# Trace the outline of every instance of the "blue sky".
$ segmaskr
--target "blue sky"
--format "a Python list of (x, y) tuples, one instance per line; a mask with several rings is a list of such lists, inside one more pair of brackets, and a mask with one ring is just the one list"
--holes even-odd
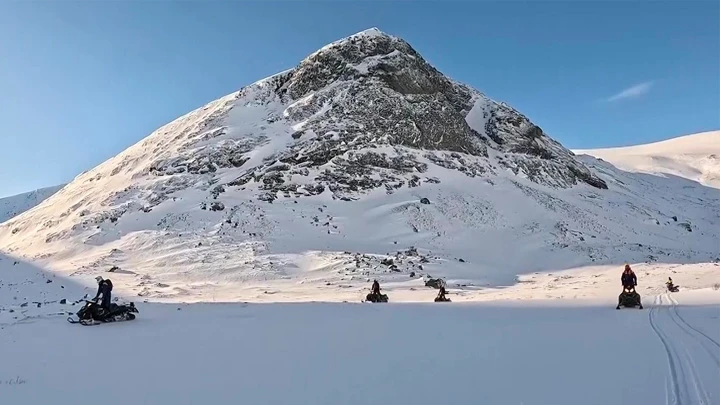
[(68, 181), (137, 142), (158, 127), (206, 103), (264, 77), (296, 65), (303, 58), (326, 43), (374, 26), (388, 33), (403, 37), (439, 70), (517, 108), (568, 148), (582, 148), (637, 144), (720, 127), (720, 7), (716, 1), (528, 1), (445, 1), (423, 2), (410, 1), (258, 2), (236, 1), (21, 1), (0, 2), (0, 197)]

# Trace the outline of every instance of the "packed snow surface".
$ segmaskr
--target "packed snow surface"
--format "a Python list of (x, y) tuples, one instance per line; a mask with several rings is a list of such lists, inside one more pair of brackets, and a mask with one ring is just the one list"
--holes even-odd
[[(88, 326), (67, 323), (65, 318), (80, 307), (72, 303), (93, 290), (4, 256), (0, 262), (0, 394), (3, 404), (75, 404), (101, 397), (103, 404), (182, 404), (243, 402), (269, 404), (416, 404), (490, 404), (593, 405), (720, 404), (720, 291), (704, 285), (717, 280), (718, 267), (702, 269), (692, 265), (674, 268), (657, 265), (637, 268), (645, 308), (614, 310), (619, 271), (576, 273), (574, 284), (561, 275), (560, 282), (541, 286), (547, 293), (565, 296), (565, 300), (515, 302), (508, 296), (483, 303), (408, 303), (404, 304), (318, 303), (136, 303), (140, 312), (134, 321)], [(577, 287), (597, 282), (607, 294), (588, 300)], [(671, 273), (682, 291), (670, 294), (663, 292), (659, 279)], [(523, 295), (523, 283), (504, 293)], [(393, 289), (384, 292), (395, 298)]]

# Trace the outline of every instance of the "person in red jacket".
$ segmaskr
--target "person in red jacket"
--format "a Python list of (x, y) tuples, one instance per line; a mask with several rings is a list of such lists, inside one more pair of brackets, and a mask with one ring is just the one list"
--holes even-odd
[(628, 289), (630, 290), (634, 289), (637, 284), (637, 278), (635, 274), (632, 270), (629, 264), (625, 264), (624, 272), (621, 277), (621, 282), (624, 289)]

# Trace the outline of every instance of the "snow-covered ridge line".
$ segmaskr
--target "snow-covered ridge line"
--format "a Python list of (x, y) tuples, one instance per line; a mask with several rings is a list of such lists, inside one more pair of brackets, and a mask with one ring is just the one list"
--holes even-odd
[(605, 160), (623, 169), (654, 174), (664, 174), (686, 178), (711, 187), (720, 188), (720, 130), (688, 135), (644, 145), (586, 150), (576, 150), (575, 153), (589, 155)]
[(65, 185), (59, 185), (50, 187), (42, 188), (12, 196), (0, 198), (0, 223), (4, 222), (22, 213), (31, 209), (60, 190)]

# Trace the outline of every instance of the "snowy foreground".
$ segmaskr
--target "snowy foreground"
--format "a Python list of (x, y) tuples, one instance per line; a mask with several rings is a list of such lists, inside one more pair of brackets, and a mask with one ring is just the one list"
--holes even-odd
[[(140, 313), (135, 321), (86, 327), (67, 323), (65, 317), (80, 306), (70, 304), (92, 290), (8, 257), (0, 259), (0, 403), (5, 404), (75, 404), (97, 399), (104, 404), (214, 404), (237, 403), (270, 404), (419, 404), (638, 404), (720, 404), (720, 292), (710, 287), (666, 295), (657, 284), (643, 294), (645, 309), (614, 309), (617, 292), (599, 299), (467, 302), (362, 304), (358, 303), (283, 303), (269, 304), (225, 303), (137, 303)], [(704, 283), (717, 279), (712, 272), (692, 272), (688, 266), (687, 274), (703, 274)], [(676, 272), (673, 279), (694, 278)], [(60, 297), (67, 297), (67, 304), (59, 304)]]

